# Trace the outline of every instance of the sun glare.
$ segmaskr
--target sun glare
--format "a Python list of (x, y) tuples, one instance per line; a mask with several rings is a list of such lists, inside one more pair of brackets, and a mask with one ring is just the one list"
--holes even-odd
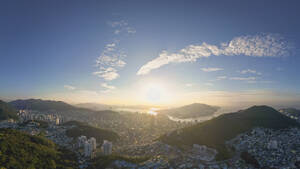
[(143, 91), (143, 94), (142, 94), (145, 100), (146, 101), (152, 104), (156, 104), (161, 102), (162, 101), (166, 99), (166, 91), (162, 84), (156, 83), (150, 83), (146, 85)]

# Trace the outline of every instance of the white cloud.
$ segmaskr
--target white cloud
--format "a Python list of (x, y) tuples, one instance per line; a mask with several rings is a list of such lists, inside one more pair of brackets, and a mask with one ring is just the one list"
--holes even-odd
[[(110, 81), (120, 77), (118, 71), (123, 68), (126, 64), (124, 60), (127, 56), (125, 52), (120, 48), (120, 42), (119, 38), (115, 38), (118, 40), (115, 40), (111, 43), (106, 44), (101, 54), (96, 60), (96, 65), (98, 69), (97, 71), (93, 72), (93, 74), (98, 76), (98, 77), (102, 78), (106, 81)], [(109, 25), (113, 28), (113, 32), (116, 36), (121, 34), (124, 32), (128, 34), (132, 34), (136, 32), (134, 28), (130, 27), (128, 23), (124, 20), (122, 20), (118, 21), (110, 22)]]
[(249, 69), (245, 69), (247, 70), (238, 71), (242, 74), (249, 74), (247, 73), (252, 74), (261, 75), (263, 74), (255, 70)]
[(201, 70), (205, 72), (211, 72), (225, 70), (222, 68), (202, 68)]
[(100, 93), (108, 93), (112, 92), (112, 90), (116, 89), (116, 87), (108, 84), (106, 83), (102, 83), (101, 86), (101, 87), (105, 89), (100, 91), (102, 92)]
[(188, 83), (184, 85), (187, 87), (191, 87), (195, 85), (192, 83)]
[(101, 55), (97, 58), (96, 63), (97, 68), (98, 66), (98, 71), (94, 72), (93, 74), (98, 76), (98, 77), (102, 78), (107, 81), (110, 81), (115, 79), (119, 77), (118, 70), (126, 65), (126, 62), (122, 60), (126, 57), (126, 54), (122, 51), (117, 49), (119, 41), (115, 41), (115, 42), (107, 44), (104, 49), (104, 50)]
[(207, 82), (208, 83), (204, 83), (204, 85), (209, 86), (213, 86), (215, 84), (211, 83)]
[(99, 77), (103, 78), (104, 80), (109, 81), (113, 80), (119, 77), (119, 74), (118, 74), (116, 69), (112, 67), (104, 68), (101, 67), (100, 70), (101, 71), (93, 72), (93, 74), (98, 76)]
[(256, 57), (280, 57), (289, 55), (290, 45), (280, 36), (276, 34), (259, 34), (252, 36), (242, 36), (234, 38), (230, 41), (226, 43), (222, 43), (218, 46), (206, 44), (205, 42), (200, 45), (190, 45), (174, 53), (169, 53), (166, 51), (162, 51), (157, 58), (150, 61), (144, 65), (138, 70), (137, 75), (143, 75), (147, 74), (151, 71), (160, 67), (167, 64), (172, 63), (194, 62), (200, 58), (207, 58), (213, 55), (242, 55)]
[(101, 86), (102, 87), (106, 89), (114, 90), (116, 87), (108, 84), (106, 83), (102, 83)]
[(76, 87), (69, 85), (64, 85), (64, 88), (68, 90), (75, 90), (76, 88)]
[(121, 21), (117, 21), (111, 22), (109, 24), (110, 26), (115, 29), (114, 32), (115, 35), (117, 35), (123, 32), (127, 33), (128, 34), (132, 34), (136, 33), (136, 30), (132, 27), (130, 27), (128, 22), (124, 20), (119, 20)]
[(222, 80), (227, 79), (227, 76), (219, 76), (218, 75), (217, 80)]
[(230, 77), (230, 80), (234, 80), (243, 81), (255, 81), (256, 79), (256, 77)]

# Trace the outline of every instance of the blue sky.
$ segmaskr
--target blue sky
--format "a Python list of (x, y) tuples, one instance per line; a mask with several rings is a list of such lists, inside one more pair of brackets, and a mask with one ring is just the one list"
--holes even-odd
[(0, 1), (0, 75), (1, 79), (0, 88), (1, 99), (32, 98), (40, 98), (62, 100), (72, 103), (85, 102), (93, 102), (113, 104), (149, 104), (162, 105), (185, 104), (192, 102), (200, 102), (212, 104), (237, 104), (241, 103), (258, 104), (274, 104), (293, 105), (299, 103), (300, 98), (299, 55), (298, 47), (300, 43), (299, 2), (294, 1), (191, 1), (36, 1)]

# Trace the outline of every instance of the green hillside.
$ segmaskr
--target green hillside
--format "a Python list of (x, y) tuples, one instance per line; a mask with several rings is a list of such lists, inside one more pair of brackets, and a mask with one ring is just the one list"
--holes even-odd
[(0, 168), (15, 169), (72, 169), (77, 168), (76, 158), (74, 154), (66, 150), (61, 149), (58, 147), (51, 141), (45, 138), (37, 136), (32, 136), (25, 133), (10, 129), (0, 129)]
[(88, 138), (92, 137), (96, 138), (97, 142), (99, 143), (103, 142), (103, 140), (115, 141), (116, 140), (119, 138), (118, 134), (112, 131), (98, 128), (88, 125), (88, 124), (76, 121), (70, 121), (63, 124), (66, 125), (72, 125), (76, 126), (72, 128), (67, 130), (66, 133), (69, 137), (71, 137), (75, 138), (80, 136), (83, 135), (87, 136)]
[(256, 127), (262, 127), (269, 128), (277, 130), (295, 126), (299, 127), (299, 124), (295, 121), (283, 115), (274, 109), (270, 107), (266, 106), (253, 106), (251, 108), (234, 113), (225, 114), (207, 121), (183, 129), (179, 132), (175, 131), (168, 136), (166, 135), (159, 138), (164, 142), (173, 145), (181, 146), (182, 145), (188, 145), (197, 144), (206, 145), (210, 147), (216, 148), (219, 152), (218, 157), (220, 159), (228, 158), (229, 153), (225, 147), (225, 141), (229, 140), (244, 132), (248, 131)]
[(0, 100), (0, 121), (2, 120), (6, 120), (11, 118), (14, 119), (18, 119), (17, 115), (17, 111), (10, 105), (5, 102), (4, 102)]

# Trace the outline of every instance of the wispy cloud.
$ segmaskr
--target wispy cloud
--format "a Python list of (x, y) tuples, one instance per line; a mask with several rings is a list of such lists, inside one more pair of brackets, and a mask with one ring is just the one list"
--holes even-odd
[(253, 81), (257, 79), (256, 77), (231, 77), (228, 79), (232, 80), (245, 81)]
[(222, 80), (227, 79), (227, 76), (219, 76), (218, 75), (217, 80)]
[(215, 84), (208, 82), (206, 83), (204, 83), (204, 85), (209, 86), (213, 86)]
[(102, 83), (101, 86), (101, 87), (105, 89), (100, 91), (103, 93), (109, 93), (116, 89), (116, 87), (108, 84), (106, 83)]
[(113, 80), (119, 77), (119, 74), (118, 74), (116, 69), (112, 67), (105, 68), (101, 67), (99, 71), (95, 72), (93, 72), (93, 74), (98, 76), (99, 77), (103, 78), (104, 80), (109, 81)]
[(156, 69), (166, 64), (175, 63), (194, 62), (198, 59), (203, 58), (207, 58), (213, 55), (219, 56), (220, 55), (240, 55), (256, 57), (280, 57), (289, 55), (291, 46), (280, 35), (274, 34), (259, 34), (252, 36), (242, 36), (233, 38), (232, 40), (228, 42), (222, 43), (218, 46), (205, 43), (205, 42), (200, 45), (190, 45), (174, 53), (170, 53), (166, 51), (162, 51), (157, 58), (150, 61), (144, 65), (138, 70), (137, 75), (143, 75), (147, 74), (154, 69)]
[(118, 38), (122, 33), (131, 34), (135, 33), (135, 29), (129, 26), (128, 22), (121, 20), (122, 21), (118, 21), (110, 22), (109, 24), (113, 30), (116, 37), (114, 41), (110, 43), (106, 44), (101, 54), (96, 60), (96, 65), (98, 69), (98, 70), (92, 73), (96, 75), (106, 81), (110, 81), (116, 79), (120, 76), (118, 72), (121, 69), (126, 65), (126, 62), (124, 61), (127, 56), (123, 49), (120, 48), (120, 39)]
[(75, 90), (76, 88), (76, 87), (69, 85), (64, 85), (64, 88), (68, 90)]
[(191, 87), (195, 85), (192, 83), (186, 83), (185, 86), (187, 87)]
[(240, 72), (242, 74), (251, 74), (262, 75), (262, 73), (255, 70), (249, 69), (245, 69), (247, 70), (237, 71)]
[(222, 68), (202, 68), (201, 70), (205, 72), (211, 72), (225, 70)]
[(106, 83), (102, 83), (101, 86), (102, 87), (106, 89), (108, 89), (112, 90), (116, 88), (115, 86), (110, 85)]
[(109, 22), (109, 24), (113, 29), (114, 27), (114, 34), (116, 34), (116, 35), (124, 32), (128, 34), (132, 34), (136, 33), (136, 30), (128, 24), (128, 22), (124, 20), (120, 20), (120, 21)]

